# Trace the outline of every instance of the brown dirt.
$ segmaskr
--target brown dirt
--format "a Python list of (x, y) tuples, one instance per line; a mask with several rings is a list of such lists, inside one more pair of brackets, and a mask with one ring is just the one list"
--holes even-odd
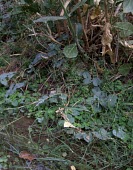
[(14, 123), (13, 124), (14, 127), (17, 132), (22, 135), (27, 136), (29, 132), (28, 128), (33, 124), (34, 120), (35, 119), (29, 118), (28, 118), (24, 116), (25, 117), (23, 117)]

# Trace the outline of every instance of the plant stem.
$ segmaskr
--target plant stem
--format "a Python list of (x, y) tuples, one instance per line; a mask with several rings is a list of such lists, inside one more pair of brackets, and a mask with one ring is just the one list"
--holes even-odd
[(73, 39), (75, 39), (75, 34), (76, 36), (74, 28), (70, 19), (70, 17), (68, 13), (64, 7), (62, 0), (60, 0), (61, 5), (63, 9), (68, 22), (69, 27), (72, 33)]
[(107, 0), (104, 0), (104, 4), (105, 14), (106, 22), (109, 22), (108, 17), (108, 7)]

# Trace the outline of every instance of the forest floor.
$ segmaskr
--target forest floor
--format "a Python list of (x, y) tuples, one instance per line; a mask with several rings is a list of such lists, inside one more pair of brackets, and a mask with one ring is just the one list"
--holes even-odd
[[(97, 56), (97, 63), (90, 60), (90, 54), (85, 58), (79, 54), (77, 58), (70, 59), (66, 58), (62, 52), (62, 46), (54, 42), (48, 41), (44, 38), (40, 40), (28, 36), (27, 29), (22, 27), (20, 22), (16, 28), (16, 16), (11, 18), (3, 14), (5, 18), (4, 24), (9, 25), (3, 28), (1, 35), (0, 50), (0, 170), (19, 170), (23, 169), (36, 170), (133, 170), (133, 79), (132, 56), (127, 54), (130, 52), (123, 47), (120, 55), (124, 53), (127, 58), (122, 59), (119, 63), (112, 64), (109, 59)], [(68, 37), (63, 34), (61, 38), (64, 42)], [(43, 49), (38, 42), (44, 43), (46, 45)], [(3, 10), (2, 1), (0, 1), (1, 10)], [(23, 32), (18, 34), (14, 31)], [(7, 5), (11, 4), (7, 1)]]

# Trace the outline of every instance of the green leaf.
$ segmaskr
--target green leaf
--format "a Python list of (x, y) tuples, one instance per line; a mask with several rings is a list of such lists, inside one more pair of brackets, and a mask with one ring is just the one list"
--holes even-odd
[(88, 143), (92, 141), (92, 134), (91, 133), (87, 134), (86, 133), (83, 135), (83, 139)]
[(84, 106), (80, 105), (82, 106), (78, 105), (80, 106), (69, 108), (69, 110), (70, 110), (72, 115), (75, 116), (79, 116), (80, 114), (80, 112), (84, 111), (88, 111), (88, 109)]
[(87, 78), (83, 80), (83, 84), (85, 84), (86, 85), (91, 83), (92, 82), (91, 79)]
[(92, 82), (93, 80), (93, 85), (95, 86), (99, 86), (101, 84), (101, 80), (100, 79), (96, 77), (97, 78), (93, 78)]
[(88, 71), (84, 71), (86, 72), (82, 72), (84, 73), (82, 74), (84, 78), (83, 83), (86, 85), (91, 83), (92, 82), (90, 73)]
[(42, 17), (36, 20), (34, 20), (35, 23), (42, 22), (55, 21), (59, 20), (68, 19), (64, 16), (45, 16), (47, 17)]
[(72, 115), (68, 114), (67, 115), (68, 120), (69, 118), (69, 122), (73, 124), (75, 121), (74, 117)]
[(133, 13), (133, 0), (124, 0), (123, 5), (123, 12), (126, 13), (131, 13), (129, 12)]
[(121, 75), (126, 76), (128, 73), (129, 75), (130, 69), (131, 71), (132, 65), (130, 64), (124, 64), (120, 66), (118, 70), (120, 74), (123, 74)]
[(91, 79), (91, 76), (89, 72), (88, 71), (84, 71), (86, 72), (82, 72), (84, 73), (82, 74), (85, 79), (87, 78)]
[(96, 103), (95, 103), (91, 105), (93, 113), (100, 113), (101, 111), (101, 106)]
[(38, 123), (42, 123), (44, 121), (44, 117), (40, 118), (38, 117), (37, 119)]
[(9, 85), (8, 84), (8, 81), (17, 73), (15, 72), (10, 72), (8, 73), (4, 73), (0, 75), (0, 83), (4, 85), (5, 86)]
[(114, 107), (117, 101), (117, 95), (113, 94), (112, 96), (111, 93), (108, 97), (108, 106), (113, 107)]
[(80, 132), (78, 134), (77, 132), (74, 136), (75, 138), (81, 140), (79, 139), (83, 139), (83, 135), (86, 133)]
[(16, 100), (14, 101), (11, 102), (11, 103), (14, 107), (18, 106), (18, 101)]
[(84, 3), (88, 0), (81, 0), (83, 1), (79, 1), (72, 9), (70, 13), (70, 15), (75, 11), (81, 6), (84, 4), (86, 4)]
[(63, 93), (65, 94), (62, 93), (59, 97), (62, 101), (66, 101), (68, 96), (66, 95), (68, 94)]
[(92, 91), (95, 96), (95, 97), (100, 98), (102, 92), (99, 87), (94, 87), (92, 90)]
[(81, 113), (77, 110), (75, 109), (77, 108), (73, 108), (72, 111), (72, 115), (75, 116), (79, 116), (80, 114)]
[(113, 135), (123, 140), (124, 139), (126, 138), (126, 132), (125, 132), (123, 127), (118, 127), (118, 130), (114, 130), (112, 131)]
[(122, 37), (126, 37), (129, 36), (133, 34), (133, 25), (129, 22), (116, 22), (114, 26), (119, 29), (120, 33), (121, 38)]
[(46, 101), (49, 97), (46, 95), (42, 96), (36, 103), (36, 106), (38, 106)]
[(14, 84), (14, 83), (10, 85), (10, 86), (6, 93), (5, 97), (7, 97), (13, 94), (16, 90), (21, 88), (25, 86), (25, 82), (21, 82), (23, 83), (18, 83)]
[(64, 120), (59, 120), (58, 123), (59, 126), (63, 127), (64, 123)]
[(94, 97), (88, 97), (86, 100), (86, 102), (88, 105), (92, 105), (95, 101)]
[(78, 50), (75, 42), (74, 44), (72, 44), (65, 46), (65, 48), (63, 50), (64, 55), (68, 58), (73, 58), (77, 57), (78, 53)]
[(83, 139), (88, 143), (92, 141), (92, 134), (91, 133), (87, 134), (83, 132), (78, 132), (80, 133), (76, 133), (74, 136), (75, 138), (80, 140)]
[(82, 24), (78, 23), (76, 23), (75, 26), (76, 32), (76, 36), (80, 39), (81, 38), (83, 33), (83, 29)]
[(46, 58), (47, 60), (48, 56), (42, 53), (38, 53), (35, 58), (31, 63), (31, 65), (36, 65), (44, 58)]
[(58, 96), (54, 96), (50, 98), (49, 101), (51, 103), (58, 103)]
[(96, 131), (92, 132), (93, 135), (99, 139), (104, 140), (106, 140), (110, 138), (110, 136), (109, 136), (107, 131), (103, 128), (102, 128), (97, 132)]

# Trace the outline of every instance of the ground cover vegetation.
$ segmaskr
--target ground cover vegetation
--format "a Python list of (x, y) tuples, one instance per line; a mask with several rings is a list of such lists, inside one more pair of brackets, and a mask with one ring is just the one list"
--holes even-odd
[(133, 86), (132, 82), (133, 76), (133, 16), (133, 0), (65, 0), (0, 0), (0, 85), (0, 170), (26, 169), (39, 170), (125, 170), (133, 170), (133, 158), (132, 154), (133, 144), (133, 123), (132, 119), (133, 111)]

